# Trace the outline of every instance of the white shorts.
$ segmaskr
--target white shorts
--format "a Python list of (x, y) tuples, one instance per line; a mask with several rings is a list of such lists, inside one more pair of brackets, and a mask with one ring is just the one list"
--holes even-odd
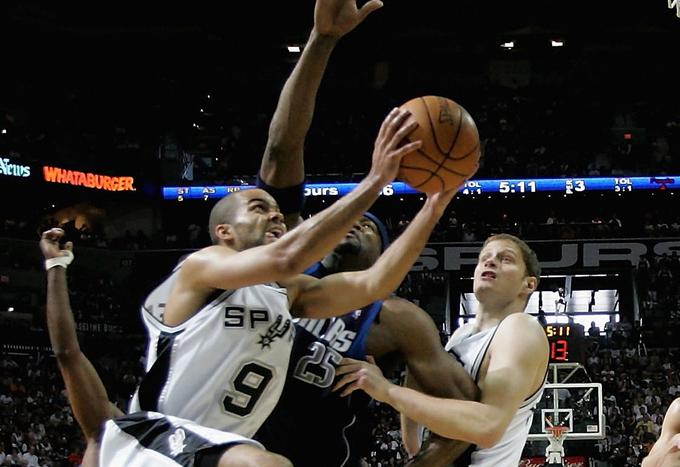
[(264, 449), (259, 442), (239, 435), (204, 427), (187, 420), (154, 412), (139, 412), (106, 421), (100, 444), (99, 467), (146, 467), (151, 466), (166, 467), (193, 467), (197, 452), (211, 447), (234, 444), (249, 444)]

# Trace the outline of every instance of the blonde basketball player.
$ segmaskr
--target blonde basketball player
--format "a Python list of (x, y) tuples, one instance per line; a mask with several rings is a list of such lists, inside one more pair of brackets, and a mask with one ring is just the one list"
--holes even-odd
[[(479, 302), (479, 311), (474, 322), (466, 324), (457, 330), (447, 344), (447, 349), (461, 359), (465, 368), (479, 385), (481, 396), (480, 402), (436, 398), (405, 387), (396, 386), (383, 377), (378, 367), (369, 362), (346, 359), (336, 373), (344, 375), (334, 387), (347, 395), (360, 388), (377, 400), (388, 403), (405, 416), (444, 437), (465, 441), (474, 444), (467, 457), (459, 460), (460, 464), (478, 467), (517, 467), (527, 438), (535, 405), (542, 396), (547, 374), (549, 346), (544, 331), (536, 319), (524, 312), (530, 295), (537, 287), (540, 276), (540, 268), (534, 252), (521, 240), (506, 233), (487, 238), (480, 253), (474, 275), (474, 292)], [(415, 428), (407, 424), (407, 430)], [(404, 437), (413, 438), (407, 432)]]

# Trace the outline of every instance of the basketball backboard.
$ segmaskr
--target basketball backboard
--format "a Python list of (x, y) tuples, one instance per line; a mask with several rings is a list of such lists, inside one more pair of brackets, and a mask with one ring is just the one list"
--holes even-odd
[(550, 435), (548, 431), (548, 427), (560, 425), (567, 427), (566, 439), (600, 439), (605, 437), (605, 421), (604, 417), (602, 385), (598, 383), (554, 383), (546, 385), (543, 397), (536, 408), (529, 435), (527, 440), (547, 440)]

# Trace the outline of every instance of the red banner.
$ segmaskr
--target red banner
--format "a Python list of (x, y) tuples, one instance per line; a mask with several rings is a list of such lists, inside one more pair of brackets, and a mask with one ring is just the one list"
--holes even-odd
[[(564, 458), (564, 467), (587, 467), (587, 460), (585, 457), (577, 456), (568, 456)], [(520, 461), (519, 467), (543, 467), (545, 464), (545, 457), (533, 457), (531, 458), (525, 458)]]

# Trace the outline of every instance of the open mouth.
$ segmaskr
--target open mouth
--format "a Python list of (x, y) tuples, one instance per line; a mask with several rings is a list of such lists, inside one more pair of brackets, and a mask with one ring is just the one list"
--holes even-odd
[(496, 277), (496, 273), (492, 271), (484, 271), (481, 275), (482, 278), (495, 279)]
[(268, 231), (267, 230), (266, 235), (277, 239), (281, 237), (283, 233), (283, 231), (279, 229), (272, 229)]

